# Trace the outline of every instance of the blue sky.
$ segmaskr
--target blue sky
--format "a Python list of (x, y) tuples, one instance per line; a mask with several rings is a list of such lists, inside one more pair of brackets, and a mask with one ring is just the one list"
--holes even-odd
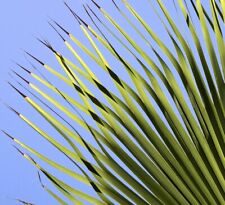
[[(49, 26), (47, 22), (51, 17), (66, 26), (80, 41), (85, 42), (86, 40), (79, 31), (79, 27), (63, 4), (62, 0), (45, 0), (33, 1), (23, 0), (17, 1), (9, 0), (0, 3), (0, 26), (1, 30), (0, 35), (1, 54), (0, 71), (0, 94), (2, 101), (0, 107), (0, 128), (5, 130), (17, 137), (26, 143), (48, 155), (55, 157), (56, 151), (47, 145), (44, 140), (40, 139), (39, 135), (36, 133), (24, 123), (13, 113), (6, 109), (2, 102), (6, 102), (39, 124), (49, 132), (57, 137), (57, 134), (26, 104), (22, 98), (11, 89), (7, 82), (12, 80), (9, 75), (10, 69), (14, 69), (21, 72), (12, 61), (15, 61), (22, 64), (29, 65), (26, 60), (22, 49), (27, 50), (44, 61), (56, 65), (54, 59), (47, 49), (40, 45), (34, 37), (46, 38), (55, 46), (60, 49), (64, 49), (65, 53), (67, 52), (62, 45), (62, 42), (55, 33)], [(19, 198), (37, 204), (55, 204), (55, 202), (41, 187), (37, 175), (37, 170), (14, 149), (10, 140), (1, 134), (0, 151), (0, 160), (1, 164), (0, 175), (0, 180), (1, 184), (0, 191), (0, 204), (11, 205), (17, 204), (14, 198)], [(167, 40), (168, 36), (163, 33), (154, 15), (141, 4), (136, 4), (137, 9), (146, 17), (162, 39)], [(81, 1), (72, 1), (68, 1), (77, 12), (83, 16), (84, 12), (80, 11), (81, 5)], [(103, 4), (113, 15), (115, 19), (121, 23), (118, 15), (113, 13), (112, 9), (112, 4)], [(131, 32), (129, 33), (133, 38), (138, 40), (137, 35)], [(176, 14), (173, 6), (168, 4), (173, 14)], [(62, 162), (66, 159), (58, 157), (57, 159)], [(138, 42), (142, 45), (144, 42)]]

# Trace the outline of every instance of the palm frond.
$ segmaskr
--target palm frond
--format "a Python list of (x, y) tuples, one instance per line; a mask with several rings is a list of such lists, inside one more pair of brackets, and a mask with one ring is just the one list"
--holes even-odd
[[(28, 155), (21, 152), (55, 187), (62, 195), (58, 195), (42, 183), (41, 177), (39, 176), (42, 187), (60, 204), (83, 204), (87, 202), (93, 204), (120, 204), (189, 205), (225, 204), (225, 198), (225, 95), (224, 88), (225, 62), (224, 31), (225, 5), (224, 1), (189, 1), (178, 0), (174, 2), (177, 11), (176, 16), (182, 22), (185, 32), (180, 27), (165, 3), (161, 0), (131, 3), (125, 0), (121, 2), (113, 1), (109, 2), (122, 21), (135, 33), (135, 37), (105, 9), (97, 2), (92, 0), (90, 4), (83, 5), (84, 11), (91, 23), (89, 23), (73, 10), (72, 6), (65, 2), (65, 6), (78, 24), (89, 45), (79, 40), (60, 23), (54, 20), (49, 23), (74, 58), (74, 61), (56, 49), (46, 40), (38, 39), (53, 55), (61, 69), (60, 71), (27, 52), (26, 54), (40, 67), (45, 68), (46, 75), (40, 75), (40, 72), (31, 72), (29, 68), (18, 64), (21, 72), (13, 71), (15, 82), (10, 84), (60, 135), (66, 144), (62, 144), (27, 117), (10, 107), (18, 116), (52, 145), (72, 163), (79, 172), (69, 168), (46, 156), (5, 132), (16, 144), (73, 180), (84, 184), (92, 188), (94, 196), (90, 195), (67, 183), (57, 177), (35, 161)], [(162, 39), (150, 24), (152, 19), (148, 20), (135, 8), (135, 4), (140, 4), (154, 12), (170, 43)], [(60, 82), (60, 86), (50, 81), (46, 76), (53, 76)], [(64, 91), (61, 86), (68, 87), (72, 92)], [(79, 131), (78, 126), (85, 130), (86, 135)], [(90, 138), (95, 141), (95, 145), (90, 142)], [(23, 77), (23, 71), (29, 78)], [(60, 101), (53, 96), (61, 97)], [(140, 38), (140, 44), (135, 38)]]

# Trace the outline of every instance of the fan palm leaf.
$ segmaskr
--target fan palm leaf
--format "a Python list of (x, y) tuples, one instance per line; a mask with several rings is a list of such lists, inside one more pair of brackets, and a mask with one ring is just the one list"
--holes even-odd
[[(40, 66), (44, 67), (47, 75), (53, 75), (62, 84), (73, 90), (78, 96), (73, 98), (73, 93), (65, 91), (38, 72), (31, 72), (29, 68), (18, 64), (21, 69), (37, 81), (28, 80), (19, 72), (13, 71), (17, 84), (9, 83), (60, 135), (68, 145), (62, 144), (27, 117), (10, 107), (17, 115), (52, 145), (62, 154), (66, 156), (79, 172), (69, 168), (48, 157), (5, 132), (14, 142), (38, 158), (74, 180), (91, 187), (96, 196), (82, 192), (79, 188), (68, 184), (40, 165), (30, 156), (20, 151), (22, 155), (35, 165), (41, 174), (47, 177), (61, 194), (59, 196), (43, 184), (39, 174), (42, 187), (61, 204), (120, 204), (189, 205), (225, 204), (225, 157), (225, 97), (224, 86), (225, 64), (225, 52), (223, 30), (225, 15), (225, 5), (224, 1), (211, 0), (206, 2), (198, 0), (187, 2), (183, 0), (171, 1), (174, 5), (187, 33), (183, 33), (174, 20), (166, 5), (160, 0), (148, 0), (148, 6), (153, 9), (172, 45), (173, 49), (163, 40), (131, 3), (125, 0), (119, 4), (115, 1), (110, 2), (114, 9), (146, 45), (139, 44), (113, 16), (93, 0), (91, 5), (84, 5), (84, 10), (90, 19), (90, 24), (86, 23), (66, 2), (65, 5), (78, 23), (83, 36), (87, 38), (88, 46), (77, 38), (59, 23), (53, 20), (49, 25), (55, 30), (75, 59), (74, 62), (58, 51), (47, 41), (38, 39), (54, 55), (64, 74), (29, 53), (26, 53)], [(107, 76), (107, 80), (103, 79), (93, 70), (91, 63)], [(108, 80), (111, 80), (112, 86), (119, 92), (114, 92), (108, 85)], [(62, 98), (62, 101), (56, 100), (49, 91)], [(78, 125), (86, 131), (86, 136), (77, 129)], [(89, 141), (88, 136), (95, 140), (95, 145)], [(126, 52), (127, 56), (119, 50), (118, 46)], [(107, 55), (116, 63), (112, 65)], [(101, 93), (102, 97), (97, 97), (96, 93)], [(115, 65), (120, 65), (120, 71)]]

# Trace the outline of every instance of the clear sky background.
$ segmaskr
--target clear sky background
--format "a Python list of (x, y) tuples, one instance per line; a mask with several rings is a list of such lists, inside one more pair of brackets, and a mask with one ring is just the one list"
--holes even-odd
[[(42, 46), (36, 41), (35, 37), (43, 37), (48, 39), (55, 46), (60, 49), (66, 49), (62, 46), (62, 42), (55, 33), (49, 26), (47, 22), (50, 17), (58, 21), (64, 25), (81, 41), (86, 41), (79, 30), (79, 27), (63, 4), (62, 0), (44, 0), (34, 1), (22, 0), (18, 1), (12, 0), (9, 0), (0, 2), (0, 95), (2, 101), (0, 105), (0, 129), (4, 129), (24, 142), (50, 156), (56, 157), (56, 151), (47, 145), (45, 141), (41, 139), (38, 134), (33, 131), (13, 113), (6, 109), (2, 102), (7, 102), (26, 116), (31, 118), (50, 133), (57, 137), (57, 134), (27, 105), (22, 98), (11, 89), (6, 81), (13, 81), (9, 76), (10, 69), (14, 69), (21, 72), (15, 65), (12, 60), (16, 61), (22, 64), (29, 65), (25, 59), (23, 51), (20, 49), (25, 49), (41, 59), (45, 62), (51, 63), (55, 66), (54, 61), (48, 50)], [(47, 205), (56, 204), (54, 200), (42, 189), (37, 176), (37, 170), (14, 149), (10, 140), (0, 133), (0, 205), (14, 205), (19, 204), (13, 199), (18, 198), (40, 205)], [(145, 3), (141, 4), (134, 4), (139, 11), (147, 20), (163, 40), (167, 41), (167, 45), (170, 45), (168, 38), (164, 33), (152, 11), (150, 12), (149, 7), (144, 8)], [(81, 1), (72, 1), (67, 1), (80, 15), (84, 16), (82, 10)], [(104, 3), (104, 7), (113, 15), (116, 20), (120, 20), (118, 14), (111, 9), (113, 4)], [(130, 35), (142, 45), (145, 46), (137, 37), (135, 33), (130, 32), (129, 28), (126, 24), (122, 24), (124, 28), (128, 29)], [(170, 9), (171, 13), (175, 15), (175, 9), (171, 3), (167, 3), (168, 8)], [(62, 161), (66, 160), (62, 157), (57, 157), (57, 160)], [(180, 23), (177, 17), (177, 23)], [(100, 1), (102, 6), (103, 1)], [(86, 191), (88, 189), (82, 188)]]

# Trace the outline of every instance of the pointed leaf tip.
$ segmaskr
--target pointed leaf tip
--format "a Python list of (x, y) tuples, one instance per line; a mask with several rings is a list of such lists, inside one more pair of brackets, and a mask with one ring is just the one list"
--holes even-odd
[(51, 22), (48, 22), (48, 23), (60, 37), (65, 43), (66, 40), (65, 39), (54, 26), (53, 26)]
[(29, 52), (25, 51), (25, 53), (35, 60), (43, 66), (44, 66), (44, 63), (35, 57), (31, 54)]
[(31, 71), (30, 71), (26, 68), (20, 64), (18, 63), (16, 63), (16, 65), (23, 69), (23, 70), (29, 74), (31, 74)]
[(66, 6), (75, 18), (80, 26), (81, 24), (82, 26), (82, 22), (86, 27), (88, 25), (80, 18), (78, 14), (76, 14), (74, 10), (72, 10), (70, 6), (66, 3), (65, 4)]
[(12, 72), (26, 83), (29, 84), (30, 82), (23, 77), (15, 71), (13, 69)]
[(43, 188), (45, 188), (45, 186), (42, 181), (41, 176), (39, 171), (37, 172), (38, 174), (38, 178), (40, 183)]
[(54, 53), (57, 53), (50, 43), (48, 41), (39, 39), (38, 37), (37, 39), (38, 41), (49, 49)]
[(101, 9), (101, 7), (93, 0), (91, 0), (98, 9)]
[(68, 31), (57, 22), (54, 20), (52, 21), (64, 32), (68, 35), (70, 34)]
[[(102, 23), (102, 22), (98, 16), (96, 14), (88, 4), (86, 5), (87, 7), (96, 18), (98, 21)], [(91, 16), (87, 10), (87, 13), (91, 19)]]
[(0, 131), (3, 133), (12, 140), (14, 140), (14, 137), (13, 137), (5, 131), (3, 130)]
[(7, 83), (20, 94), (23, 98), (27, 98), (28, 97), (24, 94), (13, 85), (9, 82)]
[(14, 145), (11, 145), (23, 156), (25, 156), (25, 152), (24, 154), (19, 148)]
[(112, 1), (116, 8), (120, 11), (120, 9), (114, 0), (112, 0)]
[(21, 114), (13, 108), (7, 104), (5, 104), (5, 105), (8, 109), (12, 111), (17, 115), (19, 116)]

